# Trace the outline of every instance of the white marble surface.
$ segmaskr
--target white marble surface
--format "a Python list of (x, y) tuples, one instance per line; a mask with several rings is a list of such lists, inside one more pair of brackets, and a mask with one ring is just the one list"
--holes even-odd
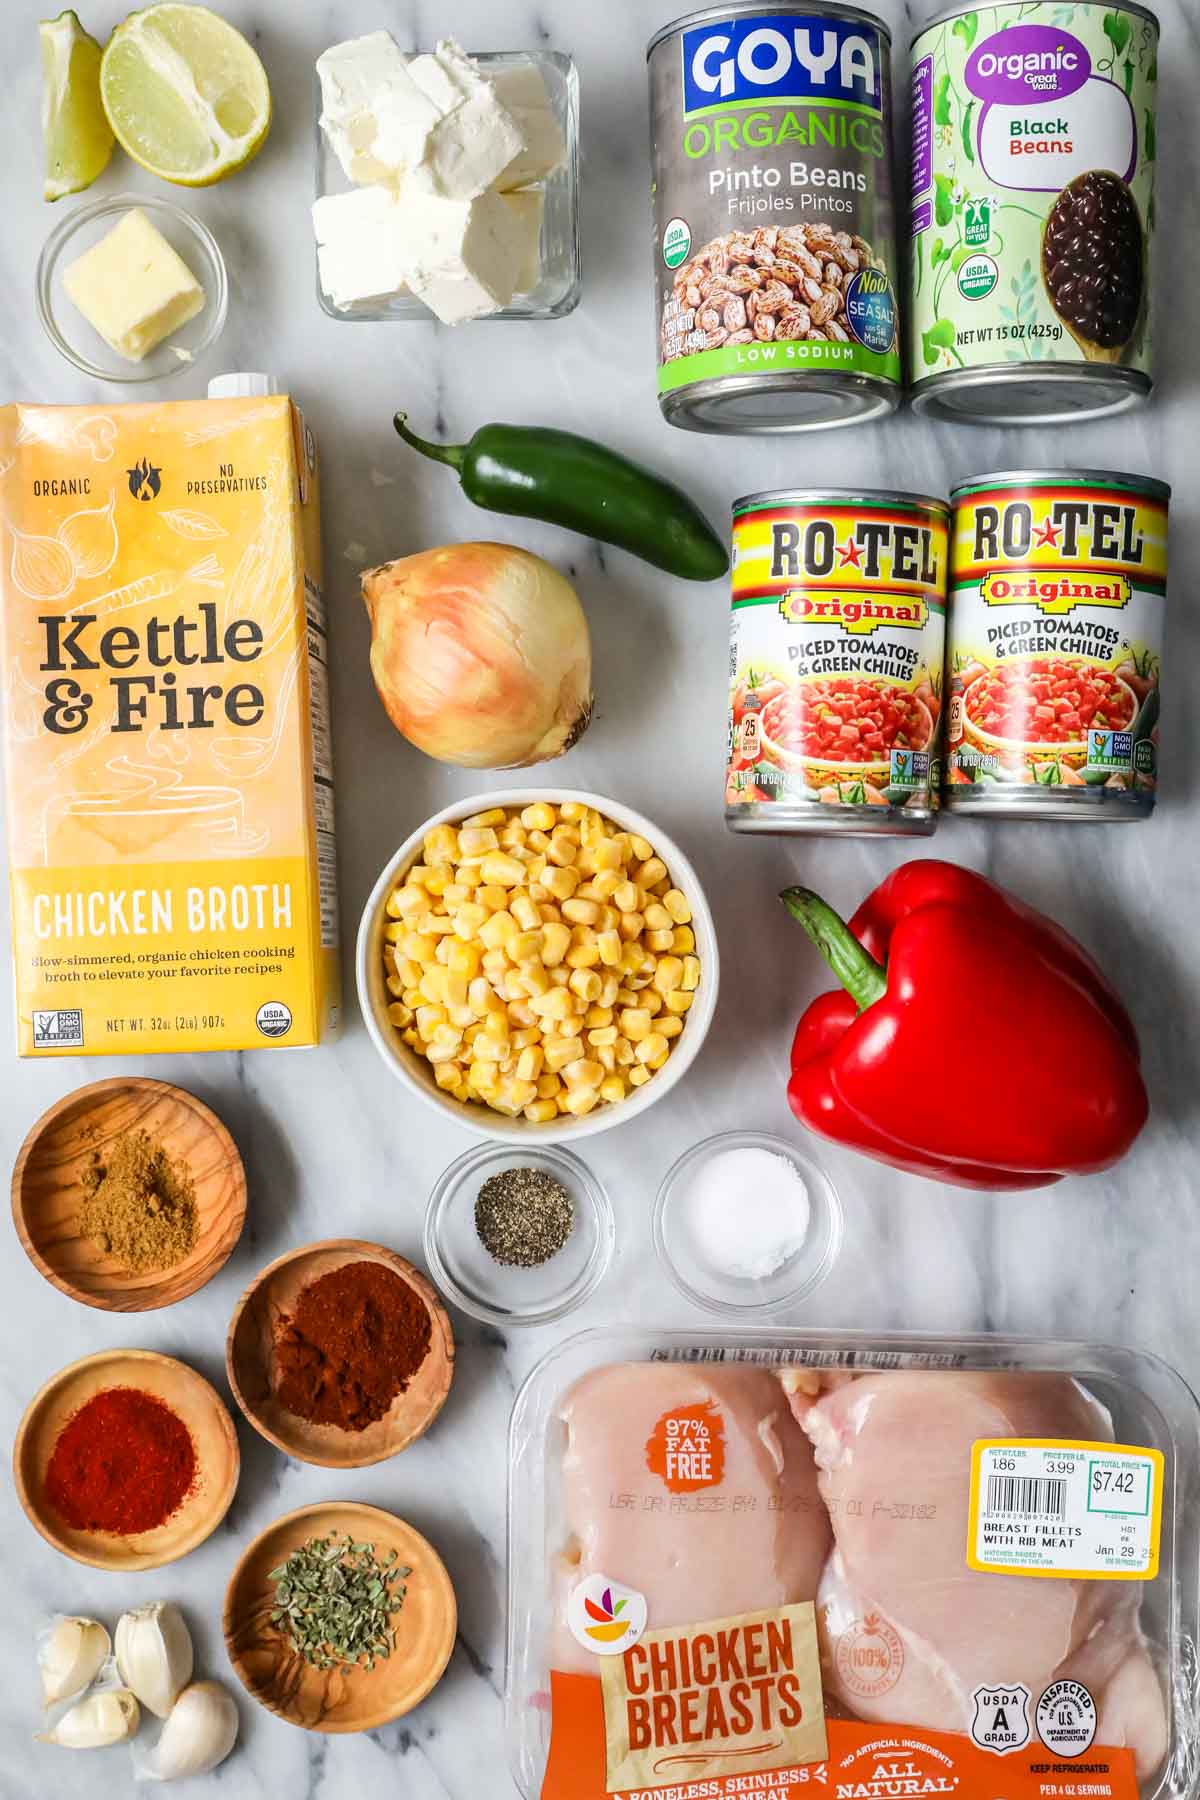
[[(223, 244), (232, 277), (230, 320), (217, 361), (176, 381), (172, 393), (199, 392), (214, 367), (273, 367), (310, 412), (323, 454), (345, 937), (383, 860), (422, 817), (475, 784), (416, 755), (391, 731), (370, 685), (357, 567), (464, 535), (512, 536), (569, 568), (587, 602), (595, 636), (599, 717), (561, 779), (629, 799), (688, 847), (715, 902), (725, 962), (724, 990), (709, 1045), (687, 1081), (644, 1120), (589, 1142), (585, 1152), (615, 1198), (620, 1247), (609, 1276), (586, 1310), (561, 1328), (501, 1336), (462, 1320), (458, 1380), (436, 1429), (396, 1462), (348, 1477), (288, 1462), (244, 1427), (242, 1487), (223, 1529), (179, 1566), (124, 1581), (65, 1562), (31, 1531), (7, 1483), (0, 1521), (5, 1621), (0, 1629), (0, 1800), (132, 1793), (123, 1750), (92, 1758), (33, 1747), (32, 1634), (44, 1613), (174, 1596), (188, 1609), (206, 1671), (229, 1675), (220, 1636), (220, 1595), (241, 1543), (279, 1512), (327, 1496), (377, 1500), (409, 1517), (444, 1553), (461, 1598), (462, 1641), (432, 1699), (401, 1725), (357, 1739), (307, 1737), (242, 1699), (243, 1744), (215, 1788), (232, 1800), (343, 1800), (368, 1791), (463, 1800), (506, 1794), (501, 1719), (507, 1410), (520, 1379), (563, 1330), (628, 1318), (684, 1323), (695, 1318), (655, 1272), (647, 1213), (661, 1173), (695, 1139), (725, 1125), (792, 1131), (782, 1089), (792, 1019), (819, 983), (814, 959), (773, 898), (787, 879), (809, 880), (845, 908), (915, 846), (731, 838), (721, 822), (726, 593), (686, 585), (561, 533), (475, 513), (447, 474), (404, 452), (390, 428), (391, 410), (404, 405), (418, 425), (461, 438), (486, 418), (552, 422), (611, 440), (692, 484), (723, 529), (731, 496), (814, 478), (941, 491), (969, 471), (1062, 462), (1148, 471), (1175, 482), (1162, 800), (1155, 820), (1132, 831), (944, 824), (935, 850), (996, 875), (1067, 922), (1116, 972), (1141, 1027), (1155, 1116), (1133, 1155), (1112, 1175), (1015, 1198), (971, 1197), (822, 1148), (845, 1201), (847, 1234), (839, 1268), (802, 1314), (804, 1324), (1089, 1334), (1157, 1350), (1200, 1384), (1194, 1273), (1200, 1253), (1194, 1138), (1200, 985), (1194, 928), (1200, 857), (1197, 814), (1200, 533), (1195, 495), (1200, 246), (1194, 227), (1200, 156), (1191, 107), (1200, 72), (1197, 0), (1165, 0), (1160, 131), (1160, 389), (1152, 406), (1125, 421), (1058, 432), (974, 430), (899, 420), (794, 444), (696, 438), (666, 428), (654, 402), (646, 224), (645, 39), (670, 16), (669, 1), (448, 0), (440, 7), (369, 0), (226, 0), (225, 12), (253, 34), (270, 72), (277, 110), (270, 141), (253, 167), (193, 202)], [(473, 49), (546, 45), (574, 52), (582, 77), (585, 300), (573, 317), (547, 325), (345, 325), (326, 318), (315, 300), (307, 212), (312, 180), (311, 64), (328, 42), (383, 25), (412, 47), (450, 29)], [(437, 1174), (472, 1138), (406, 1099), (378, 1060), (353, 1010), (339, 1047), (293, 1054), (17, 1063), (7, 983), (0, 985), (0, 1162), (7, 1166), (36, 1114), (75, 1084), (126, 1067), (178, 1080), (208, 1100), (235, 1131), (251, 1178), (247, 1233), (223, 1275), (176, 1309), (123, 1319), (75, 1306), (37, 1278), (10, 1232), (0, 1274), (0, 1415), (6, 1444), (32, 1391), (67, 1360), (108, 1345), (137, 1344), (183, 1355), (223, 1386), (223, 1339), (232, 1304), (255, 1269), (289, 1245), (350, 1232), (418, 1254), (424, 1201)], [(40, 201), (36, 0), (4, 0), (4, 156), (0, 179), (0, 395), (70, 403), (99, 395), (54, 355), (33, 312), (33, 265), (54, 216)], [(120, 16), (114, 0), (92, 0), (84, 22), (101, 35)], [(118, 157), (102, 189), (153, 185)], [(881, 0), (902, 50), (910, 24), (896, 0)], [(1046, 1070), (1047, 1089), (1082, 1072)], [(937, 1071), (913, 1069), (914, 1093)]]

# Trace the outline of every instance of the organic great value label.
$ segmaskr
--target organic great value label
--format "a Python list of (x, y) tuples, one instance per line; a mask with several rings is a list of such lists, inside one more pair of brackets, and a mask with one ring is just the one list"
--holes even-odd
[(1154, 206), (1157, 27), (1149, 17), (1118, 5), (1035, 2), (965, 9), (919, 35), (913, 46), (912, 258), (909, 321), (914, 379), (1002, 363), (1071, 362), (1150, 370), (1150, 330), (1146, 306)]
[(900, 381), (891, 156), (889, 45), (883, 31), (863, 16), (841, 17), (836, 6), (789, 9), (765, 7), (714, 20), (708, 13), (663, 36), (650, 53), (659, 335), (659, 393), (726, 375), (756, 376), (830, 369)]
[(1157, 783), (1159, 694), (1166, 578), (1167, 503), (1164, 490), (1140, 490), (1134, 478), (1054, 475), (970, 484), (954, 496), (948, 641), (949, 685), (944, 774), (950, 802), (965, 788), (980, 796), (1025, 785), (1057, 790), (1060, 798), (1099, 789), (1114, 797), (1153, 794)]
[(771, 496), (738, 504), (735, 519), (726, 805), (907, 809), (911, 815), (927, 814), (937, 785), (947, 556), (947, 514), (942, 504), (900, 495), (872, 500), (835, 495), (803, 501)]
[(1158, 1573), (1164, 1456), (1156, 1449), (1115, 1444), (1043, 1439), (977, 1440), (973, 1446), (967, 1553), (968, 1566), (981, 1572), (1078, 1579), (1152, 1580)]

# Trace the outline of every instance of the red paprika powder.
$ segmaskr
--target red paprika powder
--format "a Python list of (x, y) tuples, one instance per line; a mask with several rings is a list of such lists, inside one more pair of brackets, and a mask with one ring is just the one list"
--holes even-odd
[(275, 1398), (289, 1413), (313, 1423), (335, 1425), (347, 1431), (360, 1431), (385, 1416), (398, 1393), (402, 1393), (428, 1356), (432, 1334), (431, 1316), (424, 1300), (404, 1279), (383, 1264), (363, 1260), (333, 1270), (301, 1289), (293, 1314), (275, 1342)]
[(153, 1530), (173, 1515), (194, 1485), (196, 1474), (195, 1447), (186, 1425), (160, 1398), (134, 1388), (113, 1388), (96, 1394), (69, 1417), (57, 1440), (45, 1474), (45, 1497), (54, 1511), (73, 1529), (131, 1535)]

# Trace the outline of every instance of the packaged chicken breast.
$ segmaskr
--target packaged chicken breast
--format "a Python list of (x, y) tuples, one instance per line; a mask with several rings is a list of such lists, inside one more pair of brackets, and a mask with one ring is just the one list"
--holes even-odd
[(1185, 1800), (1200, 1786), (1196, 1708), (1200, 1554), (1200, 1406), (1182, 1379), (1158, 1359), (1121, 1348), (993, 1337), (964, 1340), (794, 1332), (657, 1334), (634, 1329), (585, 1333), (552, 1352), (531, 1376), (513, 1410), (507, 1716), (513, 1773), (527, 1800), (796, 1800), (806, 1788), (835, 1800)]

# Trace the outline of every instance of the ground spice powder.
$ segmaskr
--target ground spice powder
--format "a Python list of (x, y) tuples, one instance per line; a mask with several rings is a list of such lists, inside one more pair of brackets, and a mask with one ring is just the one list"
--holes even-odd
[(431, 1315), (425, 1301), (405, 1280), (381, 1263), (361, 1260), (338, 1267), (301, 1290), (293, 1313), (275, 1342), (275, 1398), (289, 1413), (313, 1423), (335, 1425), (347, 1431), (359, 1432), (386, 1415), (397, 1395), (404, 1391), (427, 1357), (432, 1337)]
[(119, 1134), (105, 1150), (95, 1149), (80, 1178), (85, 1199), (78, 1215), (79, 1234), (95, 1240), (103, 1252), (134, 1273), (169, 1269), (184, 1260), (196, 1245), (199, 1228), (194, 1181), (188, 1165), (171, 1158), (163, 1144), (142, 1130)]
[(171, 1518), (193, 1487), (197, 1473), (194, 1443), (185, 1424), (164, 1401), (137, 1388), (115, 1388), (99, 1392), (70, 1416), (57, 1439), (45, 1474), (45, 1499), (63, 1521), (73, 1529), (131, 1535), (151, 1531)]

